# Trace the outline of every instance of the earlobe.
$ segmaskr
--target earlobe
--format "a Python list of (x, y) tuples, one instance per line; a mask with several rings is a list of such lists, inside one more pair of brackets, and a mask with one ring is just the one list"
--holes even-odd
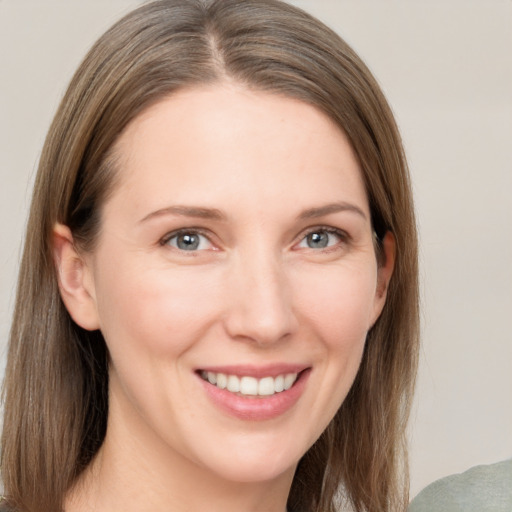
[(67, 226), (60, 224), (55, 224), (53, 231), (53, 254), (61, 297), (70, 315), (77, 324), (86, 330), (95, 330), (99, 328), (99, 322), (91, 275), (91, 271), (83, 257), (77, 250), (73, 241), (73, 235)]
[(395, 262), (396, 244), (394, 235), (389, 231), (388, 231), (381, 242), (381, 249), (382, 253), (379, 258), (376, 291), (375, 295), (373, 316), (371, 324), (372, 326), (376, 322), (382, 311), (385, 304), (389, 285), (393, 273)]

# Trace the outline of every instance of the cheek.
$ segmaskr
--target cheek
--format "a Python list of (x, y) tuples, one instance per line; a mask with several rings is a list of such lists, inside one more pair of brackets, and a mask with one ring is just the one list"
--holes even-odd
[(334, 349), (344, 350), (344, 346), (350, 350), (350, 345), (364, 339), (371, 324), (372, 314), (374, 306), (376, 283), (376, 271), (371, 265), (364, 268), (357, 266), (347, 266), (345, 267), (334, 267), (321, 272), (303, 274), (296, 289), (296, 295), (300, 310), (306, 315), (310, 322), (322, 336), (323, 341)]
[(215, 316), (214, 305), (219, 303), (214, 299), (217, 291), (213, 284), (215, 280), (212, 276), (206, 281), (200, 272), (188, 272), (178, 269), (150, 268), (119, 260), (117, 265), (98, 278), (97, 301), (102, 331), (111, 352), (116, 350), (116, 346), (121, 346), (124, 352), (128, 348), (139, 351), (142, 357), (165, 358), (183, 352), (201, 336)]
[(312, 444), (331, 421), (348, 394), (358, 371), (363, 353), (375, 295), (376, 273), (373, 266), (362, 267), (335, 267), (314, 273), (304, 273), (296, 290), (296, 296), (300, 299), (301, 323), (308, 326), (308, 340), (314, 340), (314, 354), (313, 365), (316, 369), (314, 398), (308, 414), (317, 419), (308, 442)]

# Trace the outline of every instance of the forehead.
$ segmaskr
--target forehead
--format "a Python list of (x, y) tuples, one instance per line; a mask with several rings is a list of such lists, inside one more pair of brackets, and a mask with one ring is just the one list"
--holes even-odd
[(345, 134), (329, 117), (315, 107), (297, 100), (275, 94), (250, 90), (234, 84), (219, 84), (212, 86), (183, 90), (163, 99), (138, 116), (123, 132), (116, 146), (120, 176), (115, 194), (131, 194), (136, 204), (150, 202), (152, 206), (158, 203), (181, 202), (192, 199), (205, 203), (233, 200), (233, 193), (242, 198), (259, 196), (260, 201), (281, 201), (288, 196), (300, 199), (309, 195), (314, 203), (315, 198), (334, 201), (346, 199), (356, 200), (366, 204), (366, 196), (358, 161)]

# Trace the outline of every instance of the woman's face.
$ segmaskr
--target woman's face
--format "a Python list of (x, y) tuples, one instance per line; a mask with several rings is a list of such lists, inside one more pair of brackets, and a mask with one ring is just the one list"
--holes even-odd
[(102, 227), (95, 251), (86, 257), (86, 282), (97, 324), (103, 333), (111, 356), (109, 432), (117, 431), (119, 447), (125, 442), (142, 446), (145, 455), (198, 467), (234, 481), (262, 481), (293, 473), (297, 461), (318, 438), (344, 400), (359, 367), (367, 333), (382, 309), (390, 264), (378, 268), (374, 249), (369, 208), (358, 162), (344, 134), (323, 113), (300, 101), (227, 84), (182, 91), (156, 104), (132, 122), (117, 143), (119, 180), (102, 211)]

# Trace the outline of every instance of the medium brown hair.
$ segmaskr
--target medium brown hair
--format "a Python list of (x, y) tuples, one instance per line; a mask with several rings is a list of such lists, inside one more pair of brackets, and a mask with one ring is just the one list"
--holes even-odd
[(75, 241), (85, 250), (92, 250), (99, 227), (101, 207), (116, 183), (114, 143), (128, 123), (149, 106), (179, 89), (228, 79), (257, 90), (299, 99), (325, 112), (346, 133), (360, 162), (375, 231), (379, 239), (389, 230), (396, 240), (396, 259), (385, 308), (368, 335), (362, 363), (349, 394), (326, 431), (299, 462), (288, 501), (290, 511), (333, 512), (341, 499), (349, 502), (355, 511), (405, 511), (408, 497), (405, 430), (416, 373), (418, 346), (417, 240), (409, 177), (400, 137), (390, 109), (371, 73), (347, 44), (323, 24), (302, 11), (277, 0), (163, 0), (143, 5), (118, 22), (93, 46), (73, 78), (52, 123), (41, 156), (30, 213), (16, 299), (4, 388), (5, 414), (2, 441), (2, 476), (12, 507), (26, 512), (60, 512), (65, 494), (98, 451), (105, 435), (108, 410), (108, 352), (100, 331), (89, 332), (74, 324), (60, 299), (55, 267), (52, 256), (52, 231), (57, 221), (71, 227)]

